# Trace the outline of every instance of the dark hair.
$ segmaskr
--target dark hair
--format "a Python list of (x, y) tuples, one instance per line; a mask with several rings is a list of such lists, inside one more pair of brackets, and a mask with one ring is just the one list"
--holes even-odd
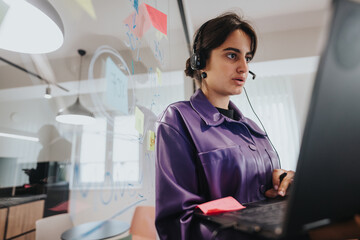
[[(197, 39), (195, 49), (202, 52), (205, 61), (208, 61), (211, 51), (219, 46), (224, 43), (227, 38), (233, 31), (237, 30), (241, 30), (249, 36), (251, 40), (251, 44), (250, 49), (253, 56), (254, 56), (256, 51), (257, 45), (257, 36), (253, 28), (247, 21), (243, 20), (240, 16), (235, 13), (225, 13), (221, 15), (204, 23), (196, 32), (194, 38), (199, 34), (199, 30), (201, 29), (200, 34)], [(200, 85), (202, 80), (200, 70), (193, 70), (190, 65), (190, 57), (186, 62), (186, 67), (184, 71), (186, 75), (191, 77), (197, 80)]]

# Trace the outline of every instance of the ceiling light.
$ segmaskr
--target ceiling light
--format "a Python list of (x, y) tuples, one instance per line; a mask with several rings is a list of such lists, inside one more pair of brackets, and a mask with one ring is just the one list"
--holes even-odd
[(78, 125), (85, 125), (94, 123), (95, 119), (93, 113), (92, 113), (84, 107), (82, 106), (80, 102), (79, 97), (78, 96), (75, 102), (75, 103), (64, 109), (61, 109), (58, 114), (56, 118), (57, 121), (63, 123)]
[(25, 140), (37, 142), (39, 141), (39, 139), (35, 137), (25, 136), (26, 135), (12, 134), (8, 133), (0, 132), (0, 136), (2, 137), (6, 137), (16, 139)]
[(78, 52), (80, 56), (80, 63), (79, 76), (78, 95), (76, 100), (75, 103), (64, 109), (61, 109), (56, 117), (56, 119), (58, 122), (77, 125), (82, 125), (91, 124), (95, 122), (94, 114), (85, 108), (80, 102), (79, 96), (80, 90), (81, 69), (82, 57), (87, 53), (83, 50), (79, 49)]
[(62, 21), (59, 15), (52, 5), (46, 0), (1, 0), (9, 6), (0, 28), (0, 48), (16, 52), (34, 54), (48, 53), (56, 50), (63, 44), (64, 38), (64, 29)]
[(52, 97), (51, 93), (51, 89), (49, 85), (48, 87), (47, 85), (45, 93), (44, 98), (49, 99), (53, 98)]

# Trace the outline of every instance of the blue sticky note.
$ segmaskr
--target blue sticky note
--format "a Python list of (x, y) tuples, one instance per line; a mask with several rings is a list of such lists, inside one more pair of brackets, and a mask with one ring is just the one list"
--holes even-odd
[(137, 13), (138, 13), (138, 0), (134, 0), (134, 4), (133, 5)]
[(105, 99), (107, 106), (115, 110), (118, 110), (124, 114), (128, 114), (128, 79), (126, 75), (117, 67), (109, 56), (106, 60), (106, 68), (105, 72), (106, 84), (106, 94)]

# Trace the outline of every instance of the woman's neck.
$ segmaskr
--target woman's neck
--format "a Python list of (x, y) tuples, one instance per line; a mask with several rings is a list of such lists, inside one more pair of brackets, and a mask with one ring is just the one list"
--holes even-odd
[(215, 107), (221, 108), (224, 109), (228, 109), (229, 101), (230, 101), (230, 97), (229, 96), (225, 96), (217, 94), (218, 93), (211, 91), (209, 91), (205, 88), (200, 89), (202, 90), (204, 94), (212, 105)]

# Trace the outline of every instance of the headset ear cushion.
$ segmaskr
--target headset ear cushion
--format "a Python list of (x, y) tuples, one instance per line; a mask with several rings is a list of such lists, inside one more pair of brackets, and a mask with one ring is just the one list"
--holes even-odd
[(198, 54), (198, 60), (197, 58), (198, 64), (198, 70), (204, 69), (206, 65), (206, 61), (205, 56), (203, 52), (204, 51), (199, 51)]
[(205, 63), (204, 59), (203, 54), (200, 50), (199, 52), (193, 53), (190, 58), (190, 65), (193, 70), (200, 70), (204, 68), (205, 67)]
[(193, 53), (190, 58), (190, 65), (193, 71), (194, 70), (199, 70), (198, 67), (198, 60), (199, 58), (197, 53)]

